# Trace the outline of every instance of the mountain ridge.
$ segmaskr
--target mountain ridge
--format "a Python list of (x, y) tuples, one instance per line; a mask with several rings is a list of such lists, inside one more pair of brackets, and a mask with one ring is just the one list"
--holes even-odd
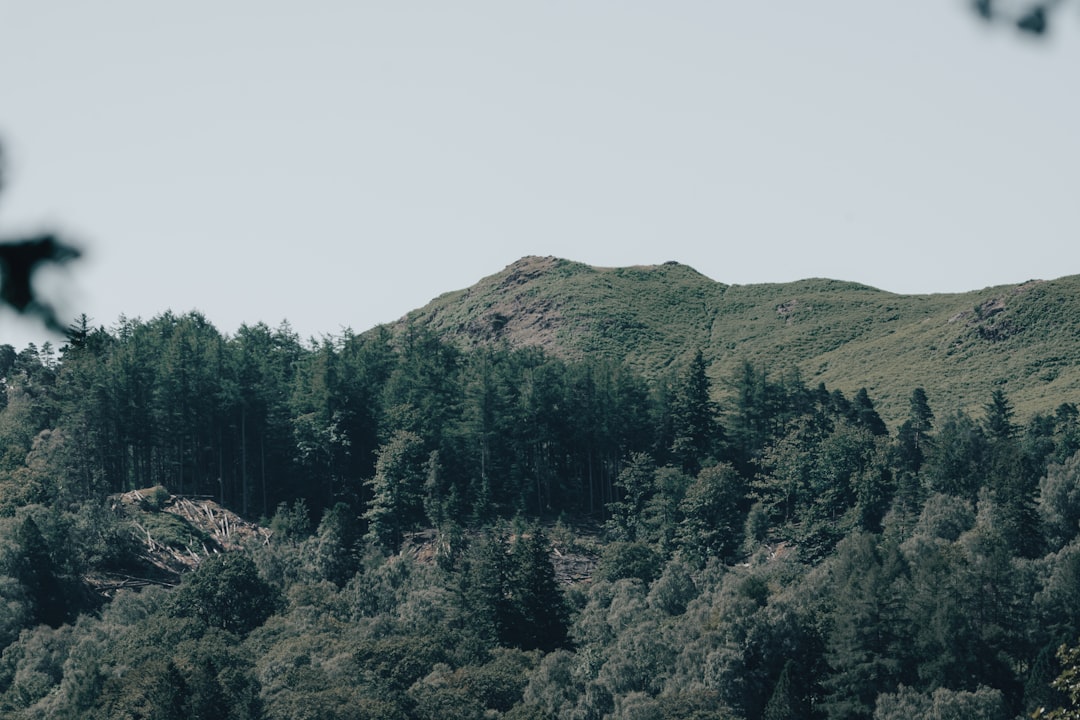
[(988, 287), (967, 292), (912, 295), (893, 293), (855, 282), (818, 278), (782, 283), (728, 285), (711, 279), (689, 266), (674, 262), (623, 267), (599, 267), (555, 257), (526, 256), (467, 288), (446, 292), (390, 325), (393, 330), (418, 325), (464, 347), (503, 342), (513, 347), (536, 346), (567, 360), (595, 354), (619, 360), (648, 376), (657, 377), (700, 349), (708, 363), (715, 393), (722, 399), (726, 382), (746, 360), (775, 374), (797, 372), (809, 387), (821, 383), (849, 394), (865, 386), (887, 422), (895, 425), (905, 417), (912, 388), (924, 386), (939, 417), (958, 409), (977, 413), (994, 389), (1003, 388), (1021, 417), (1053, 411), (1061, 402), (1080, 403), (1080, 275)]

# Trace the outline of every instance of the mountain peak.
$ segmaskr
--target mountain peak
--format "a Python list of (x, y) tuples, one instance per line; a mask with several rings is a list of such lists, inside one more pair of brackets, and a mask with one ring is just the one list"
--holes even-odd
[(865, 386), (883, 416), (896, 423), (905, 416), (912, 387), (924, 387), (940, 400), (939, 417), (956, 408), (978, 413), (993, 389), (1005, 386), (1020, 416), (1052, 411), (1062, 402), (1080, 402), (1080, 364), (1075, 363), (1080, 335), (1080, 276), (951, 294), (899, 295), (856, 283), (818, 278), (787, 283), (723, 285), (676, 261), (625, 267), (598, 267), (551, 256), (525, 256), (468, 288), (442, 295), (398, 322), (425, 326), (440, 336), (467, 347), (493, 343), (540, 347), (552, 355), (569, 359), (598, 355), (622, 362), (647, 376), (657, 377), (702, 350), (717, 389), (747, 360), (772, 373), (796, 372), (809, 386), (820, 383), (852, 395)]
[(497, 341), (516, 346), (538, 346), (555, 355), (570, 358), (596, 353), (621, 358), (649, 373), (648, 349), (658, 341), (673, 351), (663, 365), (690, 349), (708, 345), (711, 318), (726, 287), (677, 262), (625, 267), (598, 267), (551, 256), (525, 256), (467, 289), (441, 295), (423, 308), (406, 315), (406, 322), (424, 324), (439, 334), (469, 346)]

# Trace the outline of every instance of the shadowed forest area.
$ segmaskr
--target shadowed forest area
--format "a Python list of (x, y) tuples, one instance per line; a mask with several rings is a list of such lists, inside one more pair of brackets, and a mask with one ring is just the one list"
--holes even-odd
[[(63, 347), (0, 348), (4, 395), (0, 421), (0, 710), (6, 717), (363, 718), (1013, 718), (1070, 701), (1050, 684), (1072, 661), (1057, 652), (1080, 634), (1080, 415), (1072, 403), (1019, 424), (1004, 392), (991, 392), (980, 414), (935, 415), (933, 398), (912, 387), (909, 416), (895, 431), (885, 427), (865, 390), (850, 396), (748, 363), (715, 388), (698, 352), (649, 381), (615, 362), (555, 359), (536, 349), (454, 348), (419, 328), (302, 341), (287, 327), (245, 326), (234, 336), (221, 335), (202, 315), (165, 313), (148, 321), (125, 319), (109, 330), (79, 323)], [(173, 512), (182, 497), (212, 501), (261, 526), (227, 551)], [(570, 555), (593, 559), (586, 576), (560, 583), (555, 564)], [(150, 561), (164, 547), (190, 559), (193, 570), (169, 574)]]

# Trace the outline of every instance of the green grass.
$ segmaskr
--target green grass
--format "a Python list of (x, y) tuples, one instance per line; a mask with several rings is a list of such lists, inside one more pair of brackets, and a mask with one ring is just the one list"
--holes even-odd
[(924, 387), (939, 418), (957, 408), (978, 413), (994, 388), (1004, 388), (1022, 420), (1037, 412), (1050, 412), (1062, 402), (1080, 402), (1080, 275), (956, 294), (900, 295), (853, 283), (816, 278), (789, 283), (726, 286), (680, 264), (601, 269), (561, 259), (528, 257), (464, 290), (444, 294), (402, 320), (428, 326), (443, 336), (467, 346), (502, 340), (514, 345), (539, 345), (561, 357), (605, 356), (619, 359), (648, 376), (655, 377), (674, 364), (681, 364), (699, 348), (705, 353), (718, 399), (723, 399), (727, 380), (746, 359), (777, 374), (796, 369), (809, 387), (822, 383), (851, 395), (865, 386), (885, 419), (895, 425), (905, 417), (912, 388)]

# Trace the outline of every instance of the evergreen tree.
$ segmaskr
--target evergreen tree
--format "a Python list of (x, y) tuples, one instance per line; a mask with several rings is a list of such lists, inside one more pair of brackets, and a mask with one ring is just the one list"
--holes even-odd
[(995, 389), (992, 393), (990, 401), (984, 406), (985, 412), (984, 426), (989, 439), (994, 442), (1011, 440), (1016, 432), (1016, 427), (1013, 422), (1014, 411), (1004, 392), (1000, 389)]
[(509, 620), (504, 627), (504, 642), (525, 650), (538, 649), (549, 652), (567, 645), (568, 612), (562, 592), (558, 585), (551, 559), (551, 545), (540, 527), (536, 524), (526, 536), (520, 536), (515, 540), (511, 555), (511, 565), (508, 581)]
[[(1065, 696), (1053, 687), (1055, 675), (1060, 669), (1056, 655), (1057, 647), (1052, 643), (1047, 643), (1038, 653), (1027, 675), (1024, 687), (1024, 705), (1027, 710), (1046, 713), (1046, 708), (1058, 706), (1065, 700)], [(1034, 717), (1041, 717), (1035, 713)]]
[(886, 435), (888, 431), (884, 422), (878, 414), (864, 386), (857, 392), (853, 404), (853, 420), (860, 426), (870, 431), (873, 435), (878, 436)]
[(614, 539), (633, 542), (645, 535), (645, 514), (647, 503), (654, 494), (656, 469), (652, 457), (644, 453), (634, 453), (617, 477), (615, 484), (619, 491), (619, 499), (608, 504), (608, 509), (611, 514), (606, 526)]
[(341, 377), (339, 383), (348, 422), (347, 429), (350, 442), (349, 467), (350, 479), (365, 478), (373, 474), (378, 448), (387, 431), (384, 391), (399, 361), (393, 349), (389, 330), (384, 326), (360, 335), (346, 331), (340, 340)]
[(768, 380), (765, 372), (756, 368), (748, 361), (744, 360), (731, 382), (733, 394), (733, 407), (727, 417), (730, 454), (733, 463), (743, 476), (750, 477), (756, 472), (760, 454), (770, 441), (773, 427), (778, 423), (776, 389)]
[(510, 559), (502, 539), (489, 532), (484, 532), (471, 540), (459, 559), (458, 584), (463, 614), (464, 635), (470, 647), (470, 656), (483, 656), (501, 640), (509, 636), (512, 631), (508, 624), (512, 621), (507, 587)]
[(478, 348), (468, 356), (463, 383), (463, 404), (461, 416), (455, 428), (456, 439), (460, 447), (458, 454), (468, 465), (464, 491), (460, 493), (470, 509), (470, 519), (479, 525), (493, 520), (497, 503), (506, 509), (517, 504), (509, 498), (508, 485), (513, 472), (514, 410), (516, 396), (514, 372), (514, 358), (506, 351), (499, 351), (489, 348)]
[(948, 416), (939, 429), (924, 469), (929, 488), (934, 491), (955, 495), (974, 502), (986, 480), (988, 461), (988, 442), (982, 426), (975, 422), (966, 413), (958, 412)]
[[(151, 365), (152, 381), (149, 412), (152, 428), (148, 485), (160, 484), (181, 494), (204, 492), (211, 481), (220, 501), (236, 502), (242, 509), (249, 498), (243, 478), (225, 470), (225, 436), (238, 399), (236, 379), (226, 376), (223, 339), (216, 329), (200, 314), (193, 312), (180, 316), (166, 313), (153, 319), (147, 328), (155, 345), (155, 362)], [(202, 449), (213, 447), (217, 452), (210, 456)]]
[(891, 466), (891, 447), (886, 439), (878, 437), (874, 440), (866, 438), (857, 465), (850, 479), (854, 493), (854, 505), (853, 510), (855, 523), (860, 529), (876, 533), (881, 531), (883, 520), (895, 497), (897, 485)]
[(399, 359), (383, 386), (383, 402), (388, 414), (384, 419), (383, 436), (387, 436), (398, 430), (410, 431), (430, 441), (443, 437), (452, 419), (460, 413), (461, 352), (451, 344), (442, 342), (431, 330), (410, 325), (405, 330), (399, 341)]
[(992, 492), (993, 512), (997, 528), (1014, 552), (1024, 557), (1034, 557), (1040, 553), (1042, 548), (1036, 504), (1037, 478), (1030, 463), (1026, 462), (1020, 444), (1016, 438), (1016, 426), (1012, 423), (1013, 411), (1011, 405), (1001, 390), (994, 390), (990, 403), (986, 405), (984, 424), (988, 441), (988, 484)]
[(1063, 403), (1055, 410), (1054, 419), (1055, 460), (1060, 463), (1080, 450), (1080, 410), (1075, 403)]
[(351, 411), (341, 390), (341, 383), (346, 375), (340, 358), (331, 339), (325, 339), (308, 353), (295, 374), (291, 405), (292, 423), (298, 474), (296, 479), (302, 481), (303, 493), (314, 510), (319, 511), (331, 505), (346, 487), (351, 466), (352, 442), (348, 429), (351, 419)]
[(51, 555), (49, 546), (37, 523), (31, 515), (26, 515), (18, 525), (14, 534), (15, 543), (21, 551), (13, 575), (22, 583), (31, 602), (34, 621), (56, 628), (70, 618), (68, 584), (62, 576)]
[(716, 418), (716, 408), (710, 396), (710, 385), (702, 352), (698, 350), (677, 383), (671, 402), (672, 439), (670, 449), (671, 457), (677, 465), (690, 474), (695, 474), (705, 461), (713, 457), (716, 448), (720, 447), (723, 439)]
[(348, 504), (339, 502), (325, 512), (316, 533), (317, 541), (315, 563), (316, 570), (320, 576), (334, 583), (339, 587), (344, 587), (359, 569), (362, 534), (356, 513)]
[(805, 712), (800, 712), (800, 704), (794, 695), (790, 677), (790, 673), (793, 663), (789, 660), (784, 666), (762, 715), (762, 720), (797, 720), (805, 716)]
[(1045, 475), (1041, 478), (1037, 504), (1044, 535), (1052, 551), (1059, 550), (1075, 538), (1080, 529), (1080, 452), (1076, 452), (1061, 464), (1051, 464), (1047, 469)]
[(1058, 649), (1058, 658), (1062, 668), (1060, 675), (1053, 681), (1052, 688), (1065, 695), (1067, 700), (1060, 706), (1051, 710), (1040, 706), (1032, 716), (1040, 720), (1080, 720), (1080, 648), (1063, 645)]
[(930, 408), (925, 391), (921, 388), (916, 388), (911, 395), (908, 417), (899, 429), (898, 437), (901, 468), (913, 474), (918, 474), (925, 460), (929, 449), (930, 433), (933, 427), (933, 414)]
[(238, 460), (241, 486), (248, 489), (248, 506), (260, 508), (263, 515), (269, 515), (271, 508), (294, 495), (289, 486), (289, 470), (295, 470), (291, 450), (294, 445), (289, 403), (295, 368), (300, 361), (302, 351), (297, 338), (286, 324), (273, 331), (262, 322), (252, 326), (242, 325), (228, 346), (230, 366), (237, 385), (234, 423), (238, 428)]
[(906, 676), (904, 625), (902, 615), (904, 608), (901, 590), (905, 567), (904, 560), (894, 545), (879, 547), (880, 536), (855, 532), (840, 543), (830, 565), (835, 577), (835, 612), (827, 640), (827, 658), (833, 672), (824, 680), (828, 693), (823, 704), (829, 719), (870, 718), (878, 694), (894, 689)]
[(559, 488), (560, 468), (564, 468), (567, 447), (566, 426), (562, 409), (565, 402), (565, 363), (553, 360), (546, 360), (529, 368), (523, 373), (519, 396), (517, 444), (518, 463), (521, 473), (519, 496), (520, 507), (538, 515), (552, 510), (555, 491)]
[(423, 518), (423, 489), (428, 470), (427, 463), (429, 457), (419, 436), (406, 430), (398, 430), (380, 449), (374, 477), (367, 483), (371, 490), (372, 499), (364, 516), (368, 523), (368, 537), (392, 552), (396, 552), (402, 541), (403, 533), (415, 527)]

